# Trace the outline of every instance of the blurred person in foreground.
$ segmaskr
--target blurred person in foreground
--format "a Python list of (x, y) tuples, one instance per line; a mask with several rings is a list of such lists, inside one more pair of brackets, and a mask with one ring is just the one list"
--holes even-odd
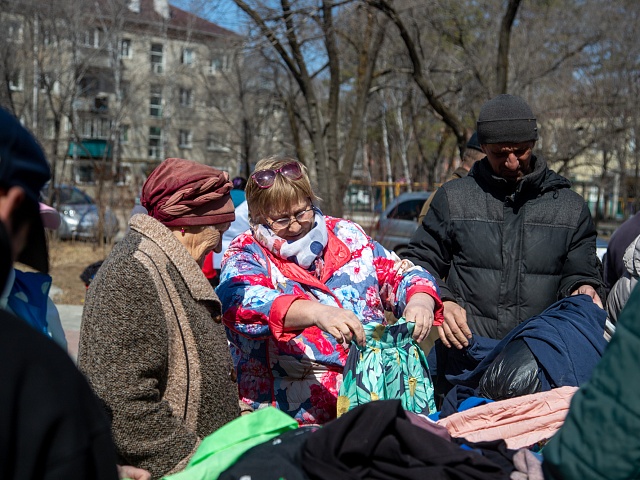
[(615, 332), (601, 359), (595, 368), (588, 383), (579, 389), (572, 398), (569, 410), (562, 426), (543, 449), (543, 468), (545, 480), (593, 480), (600, 479), (615, 480), (638, 479), (640, 470), (640, 383), (637, 378), (640, 367), (640, 289), (636, 286), (620, 314)]
[(171, 158), (161, 163), (148, 177), (142, 189), (141, 204), (149, 214), (135, 214), (129, 221), (129, 231), (113, 249), (98, 271), (87, 292), (80, 335), (78, 363), (110, 415), (117, 452), (122, 462), (147, 469), (156, 478), (184, 469), (203, 438), (239, 415), (237, 387), (230, 378), (231, 360), (223, 327), (220, 323), (221, 306), (217, 296), (201, 270), (203, 260), (210, 251), (220, 249), (221, 236), (235, 217), (230, 194), (231, 184), (226, 173), (193, 161)]
[(363, 324), (374, 322), (386, 324), (384, 310), (389, 310), (415, 324), (414, 337), (419, 341), (426, 337), (433, 323), (441, 320), (442, 308), (434, 278), (423, 269), (400, 259), (369, 237), (360, 226), (350, 221), (323, 215), (316, 205), (318, 199), (312, 190), (305, 166), (293, 158), (275, 156), (258, 161), (246, 188), (251, 230), (236, 237), (224, 256), (220, 284), (216, 290), (223, 304), (224, 320), (236, 368), (240, 399), (253, 409), (266, 405), (272, 405), (294, 417), (300, 424), (322, 424), (336, 417), (336, 402), (347, 354), (346, 346), (352, 341), (364, 346), (365, 338)]
[(503, 94), (485, 103), (480, 110), (476, 130), (485, 158), (475, 163), (466, 177), (447, 182), (438, 189), (428, 212), (410, 241), (405, 258), (423, 267), (437, 277), (444, 305), (444, 324), (437, 329), (444, 347), (468, 347), (472, 333), (500, 340), (522, 322), (540, 313), (558, 300), (570, 295), (587, 294), (601, 307), (604, 290), (596, 250), (596, 231), (587, 204), (581, 196), (570, 189), (570, 181), (548, 168), (545, 159), (532, 153), (539, 134), (536, 119), (528, 104), (520, 97)]
[[(118, 468), (108, 420), (85, 379), (66, 352), (23, 320), (4, 310), (0, 310), (0, 435), (0, 479), (115, 479), (119, 476), (143, 480), (150, 478), (146, 471), (128, 466)], [(16, 260), (44, 274), (48, 273), (48, 254), (38, 200), (41, 189), (50, 178), (50, 170), (43, 151), (29, 132), (7, 111), (0, 109), (0, 291), (6, 287), (6, 282)]]

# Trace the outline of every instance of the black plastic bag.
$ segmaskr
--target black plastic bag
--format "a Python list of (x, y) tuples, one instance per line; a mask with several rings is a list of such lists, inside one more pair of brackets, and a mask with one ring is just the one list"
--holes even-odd
[(98, 269), (102, 266), (103, 260), (95, 262), (90, 265), (86, 267), (80, 275), (80, 278), (84, 283), (87, 288), (97, 273)]
[(533, 354), (523, 339), (517, 339), (508, 343), (483, 374), (479, 383), (479, 392), (480, 396), (494, 400), (500, 400), (535, 393), (541, 391), (541, 383), (539, 378), (540, 368)]

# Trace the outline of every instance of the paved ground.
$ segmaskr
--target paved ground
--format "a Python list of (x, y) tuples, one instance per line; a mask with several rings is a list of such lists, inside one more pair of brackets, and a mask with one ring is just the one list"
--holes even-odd
[(75, 360), (77, 357), (78, 341), (83, 307), (80, 305), (56, 305), (59, 312), (60, 318), (64, 329), (68, 344), (68, 349), (70, 354)]

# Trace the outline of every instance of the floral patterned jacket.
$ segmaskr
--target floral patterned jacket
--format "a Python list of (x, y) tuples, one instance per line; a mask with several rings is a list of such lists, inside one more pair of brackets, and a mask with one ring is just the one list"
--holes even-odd
[(298, 332), (284, 332), (284, 318), (291, 304), (298, 299), (311, 300), (351, 310), (366, 324), (370, 322), (385, 323), (384, 310), (390, 310), (399, 318), (413, 293), (426, 292), (436, 300), (435, 325), (443, 323), (443, 309), (436, 282), (426, 270), (398, 257), (367, 236), (360, 226), (347, 220), (325, 216), (329, 237), (324, 253), (324, 266), (321, 279), (291, 262), (278, 258), (257, 243), (250, 232), (239, 235), (231, 244), (224, 257), (220, 285), (215, 289), (223, 305), (223, 319), (236, 369), (240, 399), (255, 408), (266, 405), (272, 405), (289, 414), (301, 424), (322, 424), (336, 417), (336, 402), (347, 352), (332, 336), (316, 327), (310, 327)]

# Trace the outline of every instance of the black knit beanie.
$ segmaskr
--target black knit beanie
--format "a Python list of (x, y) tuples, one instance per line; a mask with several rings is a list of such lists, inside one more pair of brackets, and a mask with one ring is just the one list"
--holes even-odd
[(506, 94), (502, 94), (483, 104), (477, 122), (477, 131), (479, 144), (512, 143), (521, 143), (538, 139), (536, 118), (528, 104), (520, 97)]

